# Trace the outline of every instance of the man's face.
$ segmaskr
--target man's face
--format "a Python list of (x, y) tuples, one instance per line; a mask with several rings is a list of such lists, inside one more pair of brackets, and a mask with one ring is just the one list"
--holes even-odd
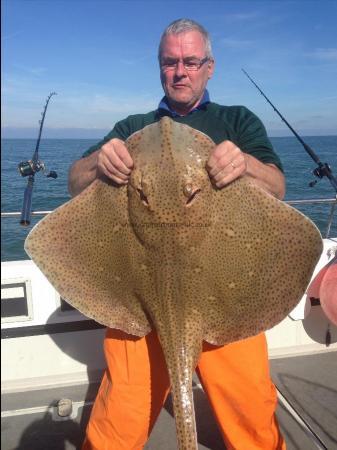
[(208, 80), (212, 76), (214, 68), (214, 64), (213, 60), (206, 61), (198, 70), (190, 71), (185, 68), (182, 62), (189, 61), (194, 59), (203, 60), (206, 55), (205, 44), (202, 35), (197, 31), (190, 31), (176, 35), (172, 34), (166, 36), (162, 44), (161, 57), (161, 62), (170, 61), (180, 61), (173, 69), (167, 70), (161, 67), (161, 81), (165, 93), (171, 106), (179, 113), (184, 115), (198, 105), (201, 99)]

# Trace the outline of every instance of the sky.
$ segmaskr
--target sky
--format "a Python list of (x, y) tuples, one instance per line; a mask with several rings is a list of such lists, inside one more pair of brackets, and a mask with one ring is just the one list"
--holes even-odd
[(240, 69), (246, 70), (295, 129), (304, 136), (315, 135), (337, 135), (337, 0), (299, 1), (176, 1), (146, 0), (142, 1), (86, 0), (2, 0), (2, 138), (36, 138), (39, 126), (38, 122), (48, 94), (55, 91), (59, 94), (50, 100), (42, 136), (64, 138), (101, 138), (120, 120), (131, 114), (147, 112), (156, 108), (163, 94), (159, 78), (157, 55), (158, 44), (163, 29), (176, 18), (187, 17), (199, 22), (210, 32), (216, 64), (215, 73), (208, 86), (212, 101), (226, 105), (245, 105), (261, 118), (270, 136), (284, 136), (292, 134)]

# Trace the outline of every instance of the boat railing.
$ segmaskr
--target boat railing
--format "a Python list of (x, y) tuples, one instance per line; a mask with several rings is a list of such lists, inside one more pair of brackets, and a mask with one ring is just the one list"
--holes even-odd
[[(21, 216), (21, 212), (17, 212), (1, 212), (1, 218), (6, 217), (6, 218), (13, 217), (19, 217)], [(34, 216), (44, 216), (49, 214), (53, 212), (52, 210), (47, 210), (45, 211), (35, 211), (31, 212), (31, 215)]]
[[(328, 198), (306, 199), (302, 199), (286, 200), (285, 203), (287, 204), (297, 206), (295, 205), (318, 204), (331, 204), (331, 207), (328, 216), (326, 229), (325, 233), (324, 238), (329, 238), (330, 236), (331, 228), (337, 203), (337, 194), (335, 198)], [(22, 212), (14, 211), (16, 212), (1, 212), (1, 218), (20, 217)], [(31, 212), (31, 216), (44, 216), (50, 214), (53, 210), (42, 210), (40, 211), (35, 211)]]

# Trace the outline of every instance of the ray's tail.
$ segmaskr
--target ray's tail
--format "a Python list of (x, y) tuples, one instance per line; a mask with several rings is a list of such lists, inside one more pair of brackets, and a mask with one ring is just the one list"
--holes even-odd
[(202, 342), (201, 338), (193, 339), (194, 344), (191, 348), (191, 343), (187, 343), (185, 333), (176, 340), (157, 330), (164, 354), (169, 374), (171, 385), (171, 392), (175, 419), (178, 445), (179, 450), (197, 450), (198, 448), (192, 385), (192, 379), (194, 370), (201, 352)]

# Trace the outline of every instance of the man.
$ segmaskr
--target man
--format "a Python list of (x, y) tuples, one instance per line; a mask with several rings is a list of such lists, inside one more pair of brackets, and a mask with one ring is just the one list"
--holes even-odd
[[(187, 124), (209, 135), (217, 145), (210, 156), (206, 167), (212, 182), (221, 189), (239, 177), (245, 176), (279, 199), (284, 197), (285, 186), (281, 163), (272, 148), (262, 124), (257, 117), (244, 107), (226, 107), (210, 102), (206, 86), (214, 71), (214, 62), (208, 32), (196, 22), (183, 18), (170, 24), (162, 35), (159, 50), (159, 57), (161, 80), (165, 95), (156, 110), (146, 114), (131, 116), (117, 124), (105, 139), (87, 151), (82, 159), (74, 163), (69, 173), (69, 189), (72, 195), (77, 195), (96, 178), (109, 179), (118, 184), (127, 184), (133, 165), (133, 161), (124, 143), (128, 136), (149, 124), (157, 121), (164, 115), (168, 115), (178, 122)], [(104, 344), (108, 366), (93, 409), (83, 450), (138, 450), (143, 448), (169, 391), (169, 382), (163, 355), (156, 333), (152, 332), (144, 338), (137, 338), (116, 330), (108, 330)], [(246, 450), (268, 450), (285, 449), (285, 444), (279, 430), (275, 416), (276, 398), (275, 388), (270, 379), (265, 334), (261, 334), (220, 348), (204, 343), (203, 352), (198, 364), (197, 371), (218, 422), (227, 449)]]

